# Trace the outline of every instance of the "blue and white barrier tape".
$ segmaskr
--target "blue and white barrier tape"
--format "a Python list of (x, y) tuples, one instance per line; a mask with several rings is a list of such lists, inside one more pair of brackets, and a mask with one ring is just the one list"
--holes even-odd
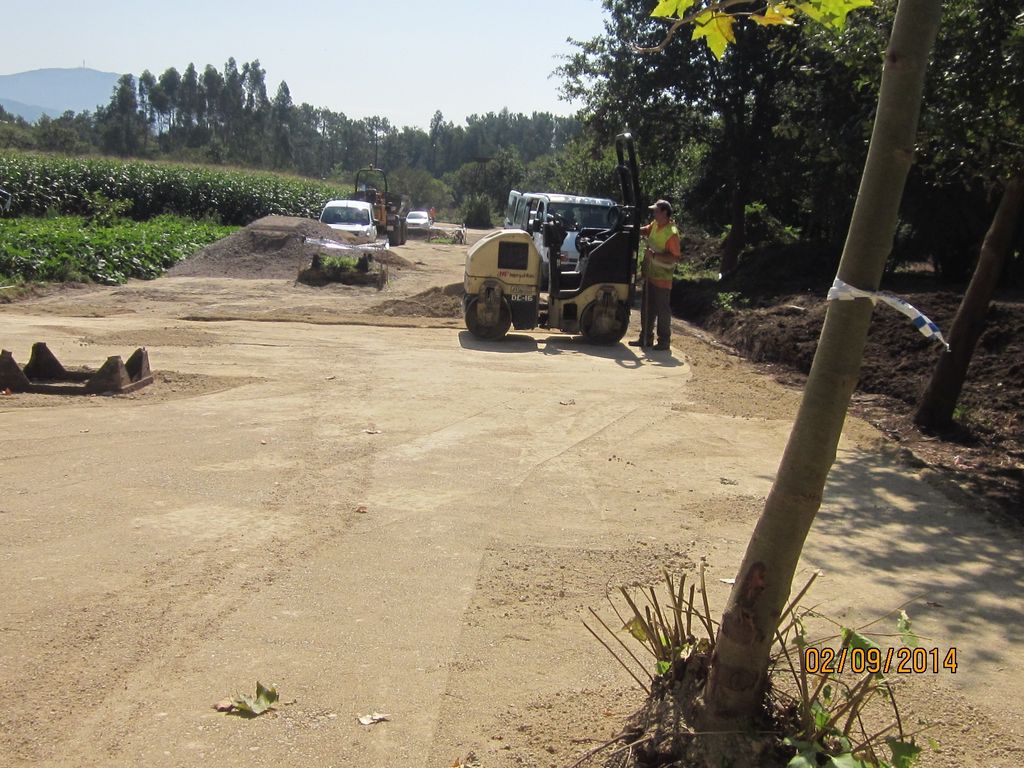
[(926, 316), (906, 301), (888, 292), (872, 292), (856, 288), (836, 278), (827, 296), (828, 300), (852, 300), (858, 298), (868, 298), (874, 303), (880, 300), (908, 317), (916, 328), (927, 338), (936, 340), (943, 345), (948, 352), (950, 348), (937, 325)]

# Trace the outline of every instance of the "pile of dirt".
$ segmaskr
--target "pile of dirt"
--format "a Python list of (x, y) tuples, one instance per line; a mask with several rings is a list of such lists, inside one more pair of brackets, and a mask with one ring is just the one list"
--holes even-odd
[[(926, 434), (914, 425), (911, 418), (939, 357), (944, 353), (942, 346), (918, 333), (904, 316), (879, 303), (871, 323), (854, 407), (859, 413), (907, 449), (908, 454), (934, 468), (992, 508), (1024, 523), (1024, 417), (1019, 406), (1024, 396), (1024, 307), (1019, 291), (1003, 291), (991, 305), (986, 329), (977, 345), (956, 412), (957, 428), (943, 434)], [(809, 371), (825, 316), (825, 296), (835, 273), (837, 255), (806, 246), (758, 255), (742, 260), (736, 271), (721, 282), (678, 282), (673, 292), (674, 313), (710, 331), (749, 359), (778, 366), (774, 372), (798, 383)], [(966, 286), (944, 286), (929, 269), (889, 276), (881, 286), (910, 302), (948, 333)]]
[[(353, 246), (358, 242), (348, 233), (336, 230), (316, 220), (282, 216), (267, 216), (252, 223), (237, 232), (210, 245), (168, 270), (166, 274), (173, 277), (219, 277), (249, 279), (295, 279), (299, 272), (309, 266), (313, 255), (318, 252), (330, 255), (333, 251), (305, 242), (304, 238), (315, 238)], [(373, 250), (374, 260), (393, 268), (414, 268), (411, 262), (388, 250)]]
[(721, 248), (721, 239), (712, 237), (703, 232), (690, 227), (681, 230), (680, 236), (682, 253), (691, 258), (703, 263), (712, 264), (717, 264)]
[(390, 250), (372, 251), (373, 260), (390, 268), (395, 269), (415, 269), (416, 267), (414, 263)]
[(435, 287), (406, 299), (385, 301), (367, 310), (367, 314), (390, 316), (457, 318), (462, 317), (462, 299), (464, 292), (463, 283), (453, 283), (443, 288)]

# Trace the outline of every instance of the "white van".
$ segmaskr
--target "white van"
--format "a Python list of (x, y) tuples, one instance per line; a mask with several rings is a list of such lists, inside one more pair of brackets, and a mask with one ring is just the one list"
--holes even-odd
[(376, 240), (377, 232), (373, 217), (372, 205), (368, 202), (351, 200), (331, 200), (325, 206), (320, 216), (320, 221), (334, 229), (348, 232), (355, 236), (357, 243), (371, 243)]
[(544, 245), (541, 227), (549, 215), (558, 217), (567, 230), (567, 235), (557, 256), (563, 272), (578, 272), (580, 255), (575, 242), (581, 230), (604, 230), (614, 227), (618, 220), (619, 210), (616, 203), (610, 199), (551, 193), (522, 193), (512, 189), (509, 196), (505, 219), (505, 228), (521, 229), (531, 233), (541, 256), (545, 285), (551, 256)]

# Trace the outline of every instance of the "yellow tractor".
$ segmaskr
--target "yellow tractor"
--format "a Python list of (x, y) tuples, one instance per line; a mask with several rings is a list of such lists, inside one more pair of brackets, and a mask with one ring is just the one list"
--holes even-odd
[(542, 260), (532, 235), (541, 231), (548, 252), (557, 253), (568, 232), (558, 216), (548, 215), (545, 221), (533, 220), (529, 225), (530, 231), (507, 229), (493, 231), (476, 243), (467, 253), (464, 282), (464, 318), (467, 329), (478, 338), (489, 340), (503, 339), (511, 327), (523, 331), (539, 327), (583, 336), (589, 343), (615, 344), (626, 334), (635, 289), (634, 282), (640, 223), (638, 171), (633, 137), (626, 132), (616, 137), (617, 166), (615, 172), (621, 187), (621, 204), (611, 210), (606, 228), (582, 228), (575, 241), (581, 257), (573, 270), (564, 270), (557, 259), (549, 259), (550, 278), (544, 292)]
[(405, 202), (401, 194), (389, 192), (386, 174), (380, 169), (372, 165), (357, 171), (354, 191), (351, 199), (370, 203), (373, 211), (373, 217), (379, 237), (386, 235), (389, 247), (404, 245), (407, 240), (407, 228), (405, 216)]

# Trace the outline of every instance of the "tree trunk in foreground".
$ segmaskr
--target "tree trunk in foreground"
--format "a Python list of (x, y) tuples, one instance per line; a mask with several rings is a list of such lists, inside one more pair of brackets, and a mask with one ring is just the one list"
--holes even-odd
[(951, 426), (955, 407), (959, 398), (976, 345), (985, 328), (988, 308), (1010, 251), (1024, 204), (1024, 176), (1018, 175), (1009, 181), (982, 246), (978, 263), (950, 330), (948, 340), (951, 350), (940, 357), (914, 417), (914, 422), (923, 428), (939, 429)]
[[(721, 623), (705, 691), (705, 728), (718, 731), (745, 727), (763, 700), (770, 651), (781, 613), (789, 594), (802, 547), (821, 502), (826, 479), (834, 459), (848, 404), (857, 381), (873, 305), (868, 299), (830, 303), (801, 404), (773, 486), (747, 548)], [(916, 130), (927, 59), (939, 25), (941, 0), (901, 0), (898, 6), (883, 69), (877, 111), (867, 159), (838, 274), (845, 283), (868, 291), (878, 288), (894, 236), (904, 184), (913, 159)]]

